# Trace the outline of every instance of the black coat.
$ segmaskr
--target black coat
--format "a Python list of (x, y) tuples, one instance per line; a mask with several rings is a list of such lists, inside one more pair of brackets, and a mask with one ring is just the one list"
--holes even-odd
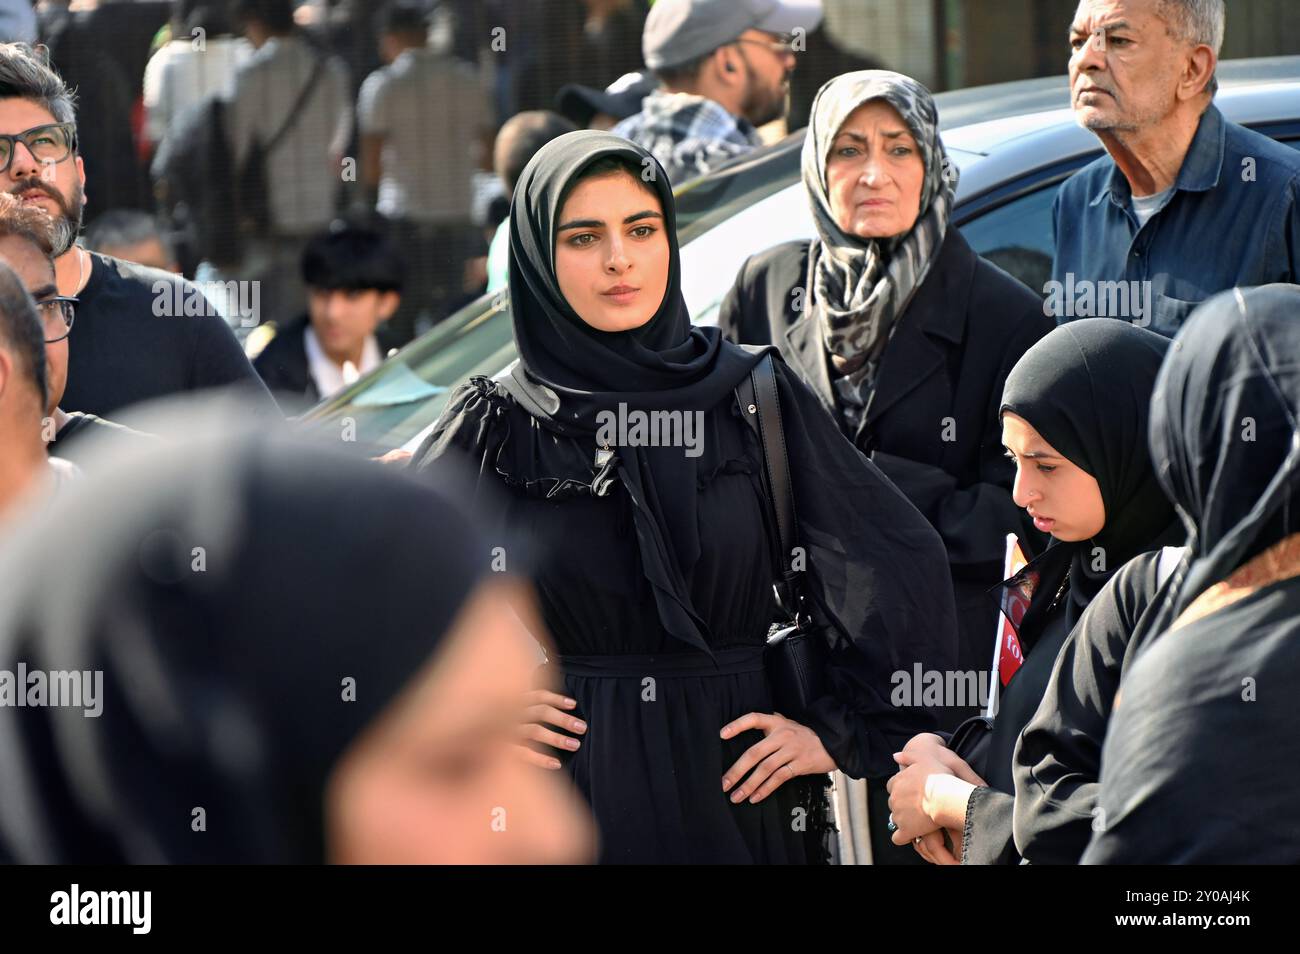
[[(1015, 532), (1032, 552), (1041, 549), (1045, 540), (1010, 498), (1015, 466), (1004, 456), (998, 415), (1005, 378), (1025, 351), (1054, 327), (1037, 295), (1011, 276), (975, 254), (957, 229), (949, 228), (934, 265), (901, 318), (883, 354), (874, 391), (861, 429), (849, 437), (911, 500), (939, 532), (946, 545), (953, 577), (961, 630), (958, 665), (963, 670), (988, 670), (995, 641), (995, 608), (986, 591), (1002, 580), (1006, 533)], [(721, 307), (719, 321), (725, 335), (742, 343), (775, 343), (843, 429), (817, 321), (794, 307), (804, 300), (809, 244), (801, 241), (781, 244), (748, 259)], [(952, 726), (970, 711), (953, 711)]]
[(277, 332), (253, 362), (253, 366), (286, 415), (295, 415), (305, 412), (320, 400), (319, 390), (311, 374), (305, 348), (305, 332), (310, 321), (306, 315), (302, 315)]

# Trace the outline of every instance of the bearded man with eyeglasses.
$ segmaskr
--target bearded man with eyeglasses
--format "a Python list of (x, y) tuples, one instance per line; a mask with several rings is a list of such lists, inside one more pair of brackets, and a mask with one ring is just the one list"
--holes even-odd
[(0, 43), (0, 187), (24, 203), (43, 210), (53, 226), (57, 289), (60, 297), (76, 299), (77, 335), (68, 337), (68, 386), (63, 399), (64, 408), (104, 416), (129, 405), (182, 392), (235, 385), (255, 393), (257, 403), (271, 414), (279, 413), (215, 305), (203, 314), (171, 314), (168, 302), (191, 300), (198, 292), (178, 276), (87, 251), (76, 244), (86, 203), (84, 162), (78, 153), (74, 99), (60, 77), (25, 43)]
[(0, 193), (0, 262), (12, 268), (34, 301), (44, 334), (46, 367), (46, 400), (41, 430), (50, 455), (79, 463), (80, 449), (89, 435), (98, 434), (100, 442), (110, 439), (115, 443), (154, 440), (149, 435), (80, 411), (66, 412), (60, 406), (67, 384), (69, 339), (74, 325), (78, 299), (58, 294), (54, 255), (55, 232), (50, 219), (42, 210), (7, 193)]
[(763, 144), (756, 128), (786, 115), (790, 78), (803, 39), (821, 23), (821, 0), (657, 0), (646, 20), (642, 42), (644, 60), (661, 84), (643, 100), (641, 112), (619, 123), (611, 132), (634, 141), (653, 154), (675, 187)]

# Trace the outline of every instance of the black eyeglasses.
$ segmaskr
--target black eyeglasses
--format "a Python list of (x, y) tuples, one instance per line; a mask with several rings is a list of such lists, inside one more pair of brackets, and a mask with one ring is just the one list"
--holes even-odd
[(16, 150), (16, 143), (22, 142), (36, 161), (43, 163), (58, 163), (68, 158), (76, 148), (77, 139), (75, 122), (40, 125), (16, 134), (0, 134), (0, 174), (8, 170)]
[(79, 302), (79, 298), (66, 296), (53, 296), (36, 302), (37, 307), (43, 324), (46, 343), (54, 343), (67, 338), (74, 323), (76, 306)]

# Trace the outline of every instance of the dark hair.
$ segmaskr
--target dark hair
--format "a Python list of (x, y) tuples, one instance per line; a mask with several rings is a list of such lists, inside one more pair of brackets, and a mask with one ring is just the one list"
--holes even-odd
[(372, 229), (340, 223), (313, 237), (305, 247), (302, 258), (302, 277), (307, 286), (323, 290), (372, 290), (402, 292), (405, 268), (401, 254), (386, 235)]
[(716, 49), (703, 55), (669, 67), (662, 67), (653, 71), (660, 83), (667, 86), (692, 85), (698, 80), (704, 65), (715, 53)]
[(427, 36), (429, 28), (429, 17), (423, 5), (412, 0), (393, 0), (382, 8), (377, 19), (377, 31), (381, 36), (386, 34)]
[(171, 19), (173, 40), (183, 40), (193, 35), (195, 29), (202, 28), (208, 36), (215, 37), (234, 34), (230, 6), (220, 0), (173, 0)]
[(233, 0), (231, 11), (233, 18), (242, 25), (252, 22), (257, 22), (270, 31), (278, 33), (289, 33), (295, 28), (293, 0)]
[(101, 213), (85, 231), (84, 244), (88, 250), (104, 252), (108, 249), (135, 245), (152, 240), (159, 241), (169, 258), (174, 254), (169, 237), (164, 234), (156, 219), (147, 213), (130, 209), (116, 209)]
[(552, 140), (577, 129), (571, 121), (555, 112), (544, 110), (519, 112), (503, 124), (497, 135), (494, 147), (494, 168), (509, 192), (513, 191), (524, 168), (535, 153)]
[(44, 329), (33, 301), (15, 272), (8, 264), (0, 261), (0, 345), (10, 352), (15, 364), (28, 379), (38, 394), (42, 415), (48, 399)]
[(75, 98), (58, 74), (49, 66), (47, 57), (35, 51), (26, 43), (0, 43), (0, 98), (22, 98), (37, 104), (48, 112), (60, 123), (76, 121)]
[(488, 228), (495, 229), (510, 216), (510, 199), (503, 195), (498, 194), (491, 201), (488, 206), (485, 218)]
[(39, 250), (52, 264), (55, 256), (53, 225), (49, 216), (38, 207), (25, 203), (10, 193), (0, 191), (0, 238), (15, 237), (28, 241)]

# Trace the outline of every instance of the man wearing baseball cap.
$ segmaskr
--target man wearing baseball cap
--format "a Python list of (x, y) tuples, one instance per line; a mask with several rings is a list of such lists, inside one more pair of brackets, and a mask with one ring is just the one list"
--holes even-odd
[(795, 66), (795, 52), (804, 37), (822, 22), (821, 0), (657, 0), (646, 19), (642, 47), (646, 65), (662, 85), (644, 99), (641, 111), (615, 126), (612, 131), (637, 143), (656, 156), (674, 187), (762, 144), (755, 129), (785, 114), (789, 76)]

